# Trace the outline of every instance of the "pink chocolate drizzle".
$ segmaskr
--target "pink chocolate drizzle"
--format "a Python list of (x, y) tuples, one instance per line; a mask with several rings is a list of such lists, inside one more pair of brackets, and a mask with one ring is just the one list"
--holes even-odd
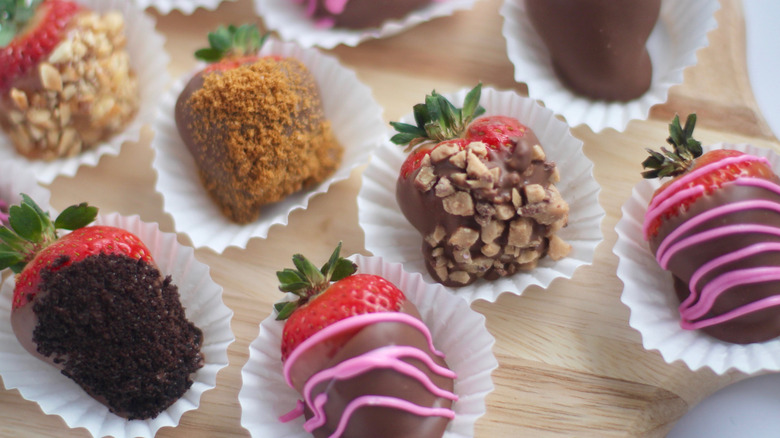
[[(780, 305), (780, 296), (776, 295), (749, 303), (717, 316), (699, 320), (711, 310), (717, 298), (727, 290), (745, 285), (780, 280), (780, 266), (766, 266), (734, 270), (715, 277), (700, 290), (698, 284), (707, 274), (724, 265), (765, 252), (780, 252), (780, 243), (769, 242), (750, 245), (725, 254), (709, 261), (695, 270), (689, 282), (689, 295), (679, 306), (682, 328), (691, 330), (707, 327), (737, 318), (744, 315)], [(689, 219), (664, 238), (656, 251), (656, 258), (662, 269), (667, 269), (671, 259), (683, 249), (709, 241), (739, 234), (762, 234), (780, 236), (780, 227), (755, 224), (724, 225), (681, 238), (703, 223), (728, 214), (760, 209), (780, 212), (780, 203), (766, 200), (747, 200), (717, 207)], [(704, 190), (701, 186), (682, 190), (671, 196), (664, 196), (664, 191), (651, 202), (645, 217), (644, 228), (645, 238), (649, 237), (647, 226), (664, 211), (670, 202), (699, 193)], [(760, 161), (768, 163), (766, 158), (744, 155), (715, 162), (694, 171), (671, 184), (669, 190), (685, 185), (702, 173), (743, 161)], [(765, 179), (749, 177), (744, 177), (730, 183), (735, 185), (758, 187), (780, 195), (780, 185)]]
[[(350, 0), (324, 0), (324, 8), (330, 13), (334, 15), (339, 15), (343, 13), (349, 1)], [(323, 0), (292, 0), (293, 2), (301, 4), (305, 1), (307, 2), (306, 9), (306, 13), (308, 17), (313, 16), (316, 10), (318, 2)], [(315, 23), (318, 28), (326, 28), (333, 27), (334, 23), (334, 20), (330, 18), (322, 18)], [(435, 2), (445, 1), (443, 0), (432, 0)]]
[[(419, 369), (401, 360), (402, 356), (420, 360), (435, 374), (454, 379), (456, 376), (454, 372), (433, 362), (427, 353), (411, 346), (397, 346), (393, 345), (376, 349), (360, 356), (351, 358), (315, 374), (304, 384), (303, 395), (305, 403), (299, 401), (295, 409), (280, 417), (280, 421), (285, 422), (293, 420), (303, 414), (305, 404), (311, 408), (313, 416), (303, 424), (306, 431), (311, 432), (325, 424), (327, 420), (324, 409), (328, 395), (320, 394), (312, 400), (312, 391), (320, 383), (331, 380), (345, 380), (378, 368), (388, 368), (417, 380), (434, 395), (454, 401), (458, 399), (457, 395), (438, 387)], [(435, 349), (430, 331), (424, 323), (415, 317), (403, 313), (389, 312), (381, 312), (354, 316), (328, 326), (300, 344), (289, 357), (284, 366), (284, 378), (292, 388), (291, 371), (298, 359), (308, 350), (328, 338), (372, 324), (387, 322), (394, 322), (406, 324), (416, 329), (426, 337), (430, 352), (440, 357), (444, 357), (443, 353)], [(340, 436), (346, 428), (353, 413), (362, 406), (380, 406), (403, 410), (419, 416), (440, 416), (452, 419), (455, 415), (451, 409), (420, 406), (399, 398), (374, 395), (365, 395), (355, 399), (348, 404), (343, 413), (336, 430), (330, 437), (336, 438)]]

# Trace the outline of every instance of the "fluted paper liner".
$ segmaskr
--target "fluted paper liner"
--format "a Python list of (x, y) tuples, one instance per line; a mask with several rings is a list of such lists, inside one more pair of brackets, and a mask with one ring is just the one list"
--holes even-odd
[(381, 27), (355, 30), (343, 28), (324, 28), (317, 25), (314, 20), (306, 15), (306, 4), (290, 0), (255, 0), (255, 9), (258, 15), (262, 17), (265, 25), (269, 30), (276, 31), (282, 40), (295, 42), (305, 47), (311, 47), (315, 46), (327, 49), (333, 48), (340, 44), (353, 47), (366, 40), (371, 39), (385, 38), (402, 32), (419, 24), (435, 18), (452, 15), (455, 11), (471, 9), (476, 0), (449, 0), (435, 1), (428, 5), (415, 11), (400, 19), (386, 21)]
[[(592, 263), (596, 246), (604, 239), (599, 226), (605, 214), (598, 201), (599, 186), (592, 175), (593, 163), (583, 154), (581, 141), (572, 136), (567, 125), (554, 117), (553, 113), (531, 100), (512, 92), (483, 88), (480, 104), (486, 108), (486, 115), (504, 115), (514, 117), (534, 131), (550, 160), (554, 161), (559, 168), (561, 180), (556, 186), (570, 207), (568, 225), (557, 234), (572, 246), (571, 254), (561, 260), (553, 261), (548, 257), (541, 258), (536, 269), (491, 281), (481, 279), (469, 286), (449, 289), (469, 302), (480, 299), (494, 302), (503, 291), (520, 295), (529, 285), (537, 285), (546, 289), (555, 278), (570, 278), (578, 267)], [(387, 141), (376, 151), (363, 175), (362, 186), (358, 196), (359, 223), (365, 234), (365, 246), (367, 250), (388, 260), (401, 262), (407, 271), (422, 273), (427, 282), (435, 282), (427, 271), (421, 249), (423, 237), (405, 218), (396, 203), (396, 183), (401, 165), (406, 156), (402, 148)], [(468, 90), (464, 89), (453, 95), (446, 96), (457, 106), (461, 106)], [(413, 117), (410, 113), (401, 120), (413, 124)]]
[[(357, 255), (349, 258), (358, 264), (358, 272), (379, 275), (396, 285), (419, 310), (423, 320), (431, 331), (435, 347), (444, 353), (447, 364), (457, 374), (454, 391), (460, 398), (452, 405), (457, 417), (448, 424), (444, 438), (460, 438), (473, 437), (475, 421), (486, 412), (485, 398), (494, 388), (490, 373), (499, 366), (491, 349), (495, 341), (486, 329), (484, 316), (470, 309), (467, 302), (451, 295), (442, 286), (427, 284), (419, 274), (405, 272), (401, 264), (385, 262), (381, 257), (366, 257)], [(283, 376), (280, 347), (284, 321), (276, 321), (273, 313), (260, 324), (259, 336), (250, 344), (250, 356), (242, 371), (242, 385), (239, 395), (239, 400), (242, 410), (241, 423), (253, 437), (262, 438), (268, 437), (311, 438), (310, 434), (303, 429), (303, 418), (283, 424), (277, 418), (293, 409), (300, 397), (295, 390), (287, 386)]]
[(177, 10), (186, 15), (190, 15), (198, 8), (203, 8), (207, 10), (214, 10), (224, 1), (236, 1), (234, 0), (135, 0), (136, 4), (142, 9), (152, 7), (162, 14), (167, 14), (174, 10)]
[(326, 191), (333, 183), (348, 179), (353, 169), (368, 162), (371, 153), (384, 138), (386, 132), (380, 107), (373, 98), (370, 89), (358, 80), (354, 72), (340, 65), (335, 58), (322, 54), (315, 49), (305, 49), (293, 44), (269, 39), (259, 54), (297, 58), (311, 71), (319, 87), (326, 118), (330, 121), (334, 134), (344, 149), (341, 165), (332, 176), (315, 187), (292, 194), (279, 202), (261, 207), (260, 217), (253, 223), (243, 225), (234, 223), (224, 216), (203, 187), (194, 160), (179, 136), (174, 117), (175, 102), (192, 75), (181, 78), (161, 100), (155, 127), (156, 134), (152, 144), (155, 154), (153, 166), (157, 173), (156, 189), (164, 196), (164, 210), (173, 217), (177, 231), (187, 234), (195, 247), (207, 247), (219, 253), (229, 246), (244, 247), (252, 237), (265, 238), (273, 225), (286, 225), (291, 212), (298, 209), (306, 209), (311, 198)]
[[(659, 266), (643, 237), (642, 228), (646, 211), (653, 194), (663, 181), (655, 180), (643, 180), (634, 187), (631, 197), (622, 206), (622, 217), (616, 227), (618, 238), (613, 251), (619, 258), (617, 274), (624, 285), (621, 301), (631, 309), (629, 325), (641, 333), (644, 348), (659, 351), (666, 362), (670, 363), (681, 360), (693, 371), (707, 366), (719, 375), (733, 369), (746, 373), (755, 373), (763, 370), (780, 371), (780, 338), (764, 342), (744, 345), (727, 343), (697, 330), (685, 330), (680, 327), (679, 302), (675, 294), (672, 275)], [(704, 147), (705, 151), (713, 149), (732, 149), (756, 156), (766, 157), (775, 173), (780, 173), (780, 156), (770, 150), (744, 144), (732, 144), (721, 143)]]
[(631, 119), (646, 119), (652, 106), (666, 101), (669, 89), (683, 81), (683, 71), (696, 63), (696, 52), (708, 45), (707, 33), (718, 26), (713, 14), (719, 7), (718, 0), (662, 1), (659, 19), (649, 38), (647, 45), (653, 67), (652, 82), (649, 90), (639, 98), (626, 102), (612, 102), (593, 100), (573, 93), (559, 81), (553, 69), (547, 49), (535, 30), (525, 12), (524, 0), (505, 0), (500, 11), (505, 20), (502, 31), (507, 43), (507, 54), (515, 69), (515, 81), (527, 83), (529, 96), (544, 102), (546, 106), (564, 117), (571, 126), (586, 125), (596, 133), (608, 127), (622, 132)]
[(133, 1), (117, 0), (77, 0), (78, 3), (99, 12), (120, 11), (125, 18), (125, 34), (127, 38), (127, 48), (130, 58), (130, 65), (138, 79), (140, 103), (137, 115), (122, 131), (114, 135), (111, 139), (73, 157), (56, 159), (52, 161), (30, 160), (17, 153), (9, 137), (0, 130), (0, 161), (13, 161), (29, 169), (41, 183), (50, 184), (58, 175), (75, 176), (80, 166), (96, 166), (103, 155), (118, 155), (124, 142), (132, 142), (139, 141), (142, 127), (153, 122), (157, 100), (164, 92), (169, 82), (167, 67), (170, 59), (164, 48), (164, 37), (155, 30), (155, 21), (136, 6)]
[(157, 224), (142, 222), (138, 216), (123, 217), (116, 213), (98, 217), (95, 223), (123, 228), (135, 234), (146, 244), (163, 275), (170, 275), (177, 286), (187, 318), (203, 331), (203, 344), (204, 366), (193, 375), (193, 384), (181, 398), (154, 419), (130, 421), (109, 412), (107, 408), (88, 395), (85, 391), (55, 368), (32, 356), (20, 345), (13, 332), (10, 321), (12, 295), (14, 284), (13, 278), (6, 279), (0, 290), (0, 374), (7, 389), (17, 389), (25, 399), (36, 402), (46, 414), (58, 415), (72, 428), (84, 427), (92, 436), (135, 437), (153, 437), (160, 428), (176, 426), (184, 412), (198, 408), (202, 393), (215, 387), (218, 371), (228, 365), (227, 347), (235, 340), (229, 325), (233, 314), (222, 302), (222, 288), (211, 280), (208, 266), (195, 259), (193, 249), (178, 244), (175, 234), (160, 232)]

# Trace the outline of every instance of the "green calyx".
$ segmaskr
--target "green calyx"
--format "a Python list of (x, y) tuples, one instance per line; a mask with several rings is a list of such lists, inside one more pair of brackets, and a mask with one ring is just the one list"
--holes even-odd
[(396, 122), (389, 123), (398, 133), (391, 138), (392, 142), (398, 145), (407, 145), (406, 150), (408, 152), (414, 149), (417, 145), (430, 141), (437, 142), (462, 137), (471, 121), (485, 112), (484, 108), (479, 105), (482, 84), (480, 83), (467, 94), (462, 108), (457, 108), (448, 100), (434, 90), (430, 95), (426, 95), (425, 102), (413, 106), (413, 112), (416, 125)]
[(325, 265), (319, 269), (306, 258), (300, 254), (295, 254), (292, 259), (296, 269), (285, 269), (276, 273), (280, 283), (279, 290), (283, 292), (290, 292), (298, 296), (298, 300), (278, 302), (274, 306), (277, 312), (276, 320), (285, 320), (297, 309), (328, 288), (332, 282), (338, 281), (350, 276), (356, 272), (357, 266), (352, 262), (339, 256), (342, 244), (340, 241), (336, 248)]
[(29, 196), (22, 194), (23, 199), (20, 205), (14, 205), (10, 207), (8, 212), (9, 216), (7, 226), (0, 226), (0, 269), (11, 268), (13, 272), (19, 273), (30, 260), (42, 249), (56, 241), (58, 237), (57, 229), (74, 230), (86, 226), (95, 219), (98, 209), (84, 203), (68, 207), (52, 222), (48, 213), (43, 211)]
[(197, 50), (195, 53), (195, 57), (200, 60), (210, 63), (216, 62), (231, 56), (244, 56), (254, 54), (262, 47), (268, 35), (266, 34), (261, 36), (257, 26), (250, 24), (246, 24), (238, 27), (231, 25), (218, 27), (215, 31), (208, 34), (208, 39), (210, 47)]
[(643, 177), (647, 179), (677, 176), (683, 173), (692, 166), (694, 160), (702, 155), (703, 150), (700, 142), (692, 137), (696, 121), (696, 114), (689, 114), (683, 128), (680, 124), (679, 116), (675, 116), (669, 127), (670, 136), (666, 140), (674, 148), (670, 151), (662, 146), (661, 152), (654, 151), (648, 148), (646, 149), (650, 156), (641, 163), (644, 169), (651, 169), (642, 173)]
[(4, 47), (8, 45), (19, 32), (25, 27), (27, 23), (34, 15), (37, 8), (43, 0), (0, 0), (0, 47)]

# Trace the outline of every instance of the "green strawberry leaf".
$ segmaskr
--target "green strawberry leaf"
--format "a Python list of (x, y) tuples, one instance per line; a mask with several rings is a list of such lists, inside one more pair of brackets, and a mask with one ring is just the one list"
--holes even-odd
[(273, 306), (277, 312), (276, 320), (284, 320), (288, 318), (299, 306), (298, 302), (293, 301), (277, 303)]
[(322, 274), (320, 270), (307, 259), (300, 254), (295, 254), (293, 257), (293, 262), (296, 267), (303, 275), (312, 285), (318, 285), (324, 282), (325, 278)]
[(223, 54), (224, 53), (212, 48), (205, 48), (195, 51), (195, 57), (200, 60), (210, 63), (218, 61), (222, 58)]
[(14, 205), (9, 208), (9, 222), (12, 229), (21, 237), (31, 242), (38, 242), (43, 232), (43, 224), (39, 216), (34, 208), (27, 204), (23, 203), (19, 205)]
[(90, 206), (86, 203), (79, 203), (81, 204), (71, 206), (67, 208), (55, 219), (54, 226), (58, 229), (75, 230), (83, 227), (94, 221), (98, 211), (97, 207)]
[(331, 281), (338, 281), (347, 277), (353, 274), (357, 271), (357, 265), (354, 263), (346, 259), (339, 259), (336, 264), (331, 276)]
[(0, 270), (6, 269), (24, 261), (24, 255), (12, 249), (5, 245), (0, 244)]

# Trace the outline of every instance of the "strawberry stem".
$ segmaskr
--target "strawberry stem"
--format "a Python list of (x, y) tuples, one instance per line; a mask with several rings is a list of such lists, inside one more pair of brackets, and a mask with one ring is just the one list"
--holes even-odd
[(208, 34), (209, 47), (197, 50), (195, 54), (196, 59), (210, 63), (214, 63), (229, 57), (240, 57), (257, 53), (266, 41), (268, 34), (261, 36), (257, 26), (250, 24), (246, 24), (238, 27), (231, 25), (218, 27), (215, 31)]
[(33, 259), (38, 252), (58, 239), (57, 229), (74, 230), (85, 226), (93, 221), (97, 214), (97, 208), (84, 203), (66, 208), (52, 223), (48, 213), (43, 211), (28, 195), (22, 194), (22, 203), (9, 207), (9, 216), (7, 225), (0, 226), (0, 270), (10, 268), (14, 273), (19, 273), (29, 261)]
[(287, 319), (297, 308), (305, 304), (327, 289), (332, 282), (338, 281), (355, 273), (358, 267), (352, 262), (339, 256), (342, 245), (340, 241), (327, 262), (319, 269), (305, 257), (300, 254), (295, 254), (292, 259), (296, 269), (285, 269), (276, 273), (280, 283), (279, 290), (283, 292), (290, 292), (299, 297), (293, 301), (284, 301), (276, 303), (274, 307), (277, 312), (277, 320)]
[(18, 34), (24, 29), (27, 23), (34, 15), (35, 11), (43, 0), (0, 0), (0, 47), (6, 47), (14, 38)]
[(669, 136), (666, 141), (674, 148), (670, 151), (662, 146), (660, 153), (647, 148), (646, 149), (650, 156), (644, 160), (642, 164), (643, 168), (651, 170), (643, 172), (642, 176), (647, 179), (677, 176), (685, 172), (692, 166), (695, 159), (702, 155), (701, 142), (693, 138), (693, 133), (696, 121), (696, 115), (692, 113), (688, 116), (684, 127), (680, 125), (679, 115), (675, 116), (669, 127)]
[(412, 107), (416, 125), (390, 121), (390, 125), (398, 132), (390, 139), (394, 143), (401, 146), (406, 145), (405, 152), (411, 152), (416, 146), (430, 141), (437, 142), (462, 137), (471, 121), (485, 112), (484, 108), (479, 105), (482, 84), (480, 83), (466, 94), (463, 108), (456, 108), (448, 99), (434, 91), (425, 97), (425, 103), (416, 104)]

